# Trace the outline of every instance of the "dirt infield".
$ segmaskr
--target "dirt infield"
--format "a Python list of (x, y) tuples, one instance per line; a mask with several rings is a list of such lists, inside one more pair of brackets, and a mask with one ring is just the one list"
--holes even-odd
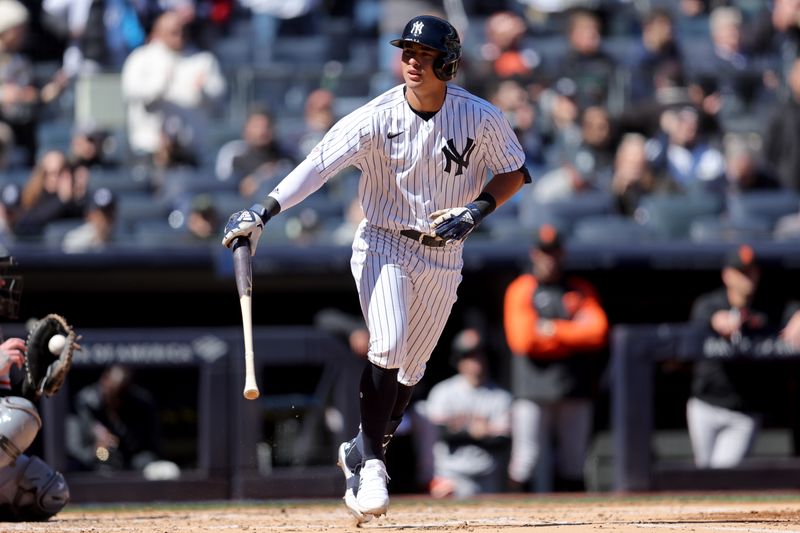
[[(388, 516), (363, 525), (361, 531), (423, 530), (492, 533), (537, 530), (564, 533), (591, 531), (629, 532), (658, 531), (729, 532), (777, 532), (800, 533), (800, 493), (755, 495), (701, 495), (618, 497), (581, 496), (567, 497), (512, 496), (459, 502), (412, 498), (394, 498)], [(248, 533), (273, 531), (288, 532), (324, 531), (330, 533), (357, 531), (354, 522), (339, 501), (309, 502), (280, 502), (216, 503), (184, 505), (121, 506), (104, 508), (72, 506), (46, 523), (17, 523), (0, 525), (0, 532), (142, 533), (244, 531)]]

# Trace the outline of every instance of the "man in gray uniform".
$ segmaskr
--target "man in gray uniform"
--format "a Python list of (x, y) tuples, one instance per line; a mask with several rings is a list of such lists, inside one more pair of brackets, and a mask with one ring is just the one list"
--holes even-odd
[[(25, 454), (41, 428), (41, 419), (31, 398), (25, 398), (17, 390), (20, 384), (17, 379), (12, 379), (25, 364), (27, 347), (25, 339), (10, 337), (0, 342), (0, 521), (44, 521), (57, 513), (69, 502), (69, 491), (63, 475), (53, 469), (38, 457)], [(0, 316), (16, 320), (21, 288), (21, 277), (0, 274)], [(0, 249), (0, 273), (13, 264), (13, 260), (4, 249)]]

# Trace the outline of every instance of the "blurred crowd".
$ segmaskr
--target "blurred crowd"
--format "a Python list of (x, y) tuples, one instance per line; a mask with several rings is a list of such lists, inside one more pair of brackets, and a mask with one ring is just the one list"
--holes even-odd
[[(683, 239), (695, 242), (737, 242), (755, 239), (797, 239), (800, 234), (800, 159), (795, 148), (800, 122), (800, 0), (507, 0), (497, 1), (293, 0), (0, 0), (0, 239), (7, 243), (30, 242), (74, 252), (98, 251), (110, 244), (141, 246), (203, 245), (218, 241), (218, 224), (231, 212), (260, 199), (306, 154), (336, 120), (402, 79), (390, 66), (394, 51), (387, 41), (401, 32), (397, 23), (423, 11), (449, 18), (459, 30), (463, 46), (462, 66), (455, 81), (497, 105), (509, 117), (526, 151), (534, 181), (483, 225), (473, 238), (511, 239), (528, 235), (543, 224), (555, 225), (567, 240), (596, 242)], [(264, 237), (273, 242), (347, 244), (361, 215), (359, 204), (350, 202), (359, 175), (345, 171), (297, 209), (277, 218)]]

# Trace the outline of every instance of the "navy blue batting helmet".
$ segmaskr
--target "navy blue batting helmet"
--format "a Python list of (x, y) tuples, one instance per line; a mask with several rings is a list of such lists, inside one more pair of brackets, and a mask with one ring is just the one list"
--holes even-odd
[(439, 56), (434, 63), (433, 67), (435, 76), (445, 82), (455, 77), (461, 57), (461, 46), (458, 34), (455, 28), (447, 21), (431, 15), (421, 15), (411, 19), (405, 26), (401, 38), (390, 41), (392, 45), (402, 48), (405, 43), (418, 43), (441, 52)]

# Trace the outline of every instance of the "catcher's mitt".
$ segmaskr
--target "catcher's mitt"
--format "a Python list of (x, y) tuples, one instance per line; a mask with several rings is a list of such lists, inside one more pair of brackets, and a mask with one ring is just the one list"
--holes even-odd
[[(43, 395), (50, 397), (59, 391), (71, 366), (73, 353), (81, 347), (76, 343), (80, 338), (68, 324), (64, 318), (57, 314), (50, 314), (37, 321), (30, 330), (26, 343), (25, 376), (23, 383), (23, 395), (29, 398), (38, 399)], [(54, 335), (63, 335), (66, 339), (59, 353), (52, 353), (49, 346), (49, 342)]]

